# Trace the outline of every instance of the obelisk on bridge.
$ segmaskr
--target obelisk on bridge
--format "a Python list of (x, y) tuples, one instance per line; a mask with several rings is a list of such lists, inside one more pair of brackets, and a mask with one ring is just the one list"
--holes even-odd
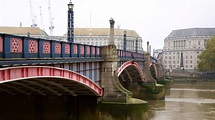
[(109, 45), (115, 45), (114, 38), (114, 26), (115, 22), (112, 17), (109, 21), (110, 23), (110, 38), (108, 46)]
[(112, 17), (109, 21), (110, 23), (110, 36), (108, 45), (102, 47), (102, 57), (105, 58), (104, 62), (102, 62), (101, 77), (101, 85), (104, 91), (103, 90), (103, 94), (102, 101), (109, 101), (126, 102), (127, 100), (128, 93), (124, 92), (122, 86), (117, 81), (117, 77), (115, 73), (117, 71), (118, 67), (118, 62), (119, 60), (117, 52), (117, 48), (114, 41), (114, 24), (115, 22)]

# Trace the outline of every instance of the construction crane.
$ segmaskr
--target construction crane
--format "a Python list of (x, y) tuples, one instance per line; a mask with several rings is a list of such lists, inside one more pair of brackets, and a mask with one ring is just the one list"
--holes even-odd
[(51, 11), (50, 0), (48, 0), (48, 5), (49, 13), (50, 25), (49, 30), (50, 28), (50, 36), (53, 36), (53, 32), (54, 26), (52, 15)]
[(40, 23), (41, 21), (41, 26), (42, 30), (46, 31), (45, 30), (43, 22), (43, 18), (42, 11), (42, 7), (40, 5), (39, 9), (40, 7), (40, 21), (41, 19)]
[(32, 5), (32, 1), (30, 0), (29, 1), (31, 14), (32, 23), (31, 27), (36, 27), (37, 26), (36, 21), (36, 15), (34, 13)]

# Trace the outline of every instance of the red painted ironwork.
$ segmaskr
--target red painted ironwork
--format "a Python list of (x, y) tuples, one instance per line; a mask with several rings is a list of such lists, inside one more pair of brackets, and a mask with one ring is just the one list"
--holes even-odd
[(97, 55), (101, 54), (100, 53), (100, 48), (97, 48)]
[(84, 54), (84, 46), (80, 46), (80, 54)]
[(29, 47), (28, 52), (31, 53), (38, 53), (38, 41), (34, 40), (29, 40), (28, 45)]
[(4, 38), (0, 37), (0, 52), (3, 52), (3, 39)]
[(92, 50), (92, 54), (95, 55), (95, 47), (93, 47)]
[(91, 47), (87, 46), (87, 55), (91, 54), (90, 53), (90, 48)]
[(61, 54), (61, 44), (59, 43), (55, 43), (55, 54)]
[(18, 53), (22, 52), (22, 39), (20, 38), (10, 38), (10, 52), (13, 53)]
[(135, 67), (140, 74), (142, 78), (143, 74), (142, 71), (139, 65), (138, 64), (138, 63), (132, 61), (128, 61), (126, 62), (122, 65), (121, 66), (118, 70), (117, 73), (117, 77), (119, 77), (119, 76), (123, 71), (125, 69), (129, 66), (131, 66), (131, 65)]
[(50, 53), (50, 42), (43, 42), (43, 53)]
[(77, 54), (78, 49), (77, 45), (74, 45), (74, 54)]
[(59, 68), (54, 67), (40, 66), (23, 66), (19, 67), (14, 67), (4, 68), (0, 69), (0, 84), (6, 82), (8, 82), (16, 80), (32, 78), (45, 77), (60, 78), (61, 81), (61, 78), (67, 79), (73, 81), (75, 81), (75, 84), (81, 84), (86, 87), (90, 89), (89, 90), (94, 92), (94, 94), (98, 96), (102, 96), (102, 91), (101, 87), (94, 83), (93, 81), (86, 77), (78, 73), (71, 71)]
[(70, 54), (70, 45), (69, 44), (65, 44), (65, 54)]

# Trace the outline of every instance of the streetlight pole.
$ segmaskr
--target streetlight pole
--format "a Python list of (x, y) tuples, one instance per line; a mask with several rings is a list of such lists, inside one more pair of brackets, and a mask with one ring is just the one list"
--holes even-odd
[(68, 42), (73, 43), (74, 43), (74, 17), (73, 19), (74, 13), (73, 11), (74, 5), (71, 1), (71, 0), (70, 1), (68, 5), (68, 22), (67, 31), (68, 29), (67, 34), (67, 38)]
[(137, 54), (138, 51), (138, 38), (136, 38), (136, 43), (135, 50)]
[(123, 50), (126, 51), (127, 44), (126, 41), (126, 33), (128, 32), (124, 31), (123, 40)]

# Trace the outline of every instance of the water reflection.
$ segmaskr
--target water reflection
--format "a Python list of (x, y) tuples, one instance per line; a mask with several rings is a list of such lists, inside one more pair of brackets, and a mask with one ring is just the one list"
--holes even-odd
[(197, 82), (195, 83), (174, 83), (172, 87), (168, 93), (167, 91), (166, 98), (164, 101), (149, 101), (149, 120), (178, 120), (182, 119), (191, 120), (214, 120), (215, 118), (215, 82)]

